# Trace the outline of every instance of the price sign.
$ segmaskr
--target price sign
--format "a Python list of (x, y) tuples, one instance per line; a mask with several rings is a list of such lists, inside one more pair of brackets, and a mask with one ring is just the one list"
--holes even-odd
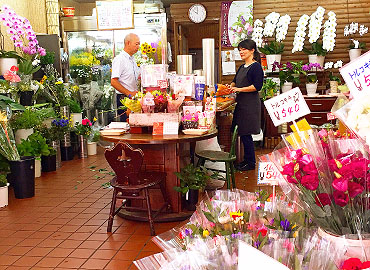
[(360, 96), (365, 92), (369, 92), (370, 88), (370, 50), (368, 52), (357, 58), (344, 66), (340, 70), (340, 72), (354, 98), (358, 98)]
[(168, 87), (168, 83), (167, 80), (157, 80), (157, 85), (162, 89), (166, 89)]
[(327, 120), (332, 120), (336, 119), (336, 117), (333, 113), (329, 112), (328, 114), (327, 112)]
[(290, 122), (305, 115), (310, 114), (310, 111), (304, 98), (299, 88), (297, 87), (293, 89), (268, 100), (264, 101), (264, 104), (275, 126), (278, 126), (284, 123)]
[(272, 162), (259, 162), (259, 166), (258, 175), (257, 184), (263, 184), (278, 185), (278, 182), (281, 174), (280, 173), (276, 167)]
[(96, 1), (97, 23), (98, 30), (106, 30), (123, 29), (127, 29), (134, 28), (133, 9), (133, 0), (114, 0), (112, 1)]

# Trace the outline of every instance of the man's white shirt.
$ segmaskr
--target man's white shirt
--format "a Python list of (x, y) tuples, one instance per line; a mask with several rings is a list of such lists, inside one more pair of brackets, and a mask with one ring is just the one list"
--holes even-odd
[[(137, 65), (134, 57), (129, 55), (124, 49), (120, 54), (113, 59), (112, 66), (112, 73), (111, 78), (117, 78), (121, 85), (127, 89), (132, 92), (137, 90), (137, 81), (140, 74), (140, 69)], [(120, 94), (119, 90), (115, 92)]]

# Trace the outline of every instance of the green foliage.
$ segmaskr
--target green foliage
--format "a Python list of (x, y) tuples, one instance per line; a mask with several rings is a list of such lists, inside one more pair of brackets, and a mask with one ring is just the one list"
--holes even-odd
[(43, 155), (44, 156), (48, 156), (55, 153), (51, 147), (46, 143), (46, 139), (38, 132), (36, 132), (32, 134), (25, 140), (23, 138), (21, 143), (17, 145), (17, 148), (21, 156), (30, 156), (39, 157)]
[(36, 129), (46, 140), (49, 145), (52, 141), (57, 141), (62, 140), (65, 133), (61, 128), (54, 125), (53, 125), (49, 128), (46, 127), (46, 125), (41, 125), (36, 128)]
[(2, 95), (0, 95), (0, 107), (2, 110), (6, 110), (8, 106), (10, 109), (14, 111), (16, 110), (20, 111), (24, 111), (25, 109), (26, 108), (22, 105), (16, 102), (12, 99), (6, 96)]
[(261, 96), (263, 101), (264, 101), (268, 98), (273, 97), (278, 90), (278, 84), (271, 79), (269, 78), (267, 78), (264, 82), (264, 83), (261, 90)]
[(175, 172), (175, 174), (180, 180), (180, 187), (174, 187), (175, 190), (184, 194), (186, 194), (187, 193), (189, 189), (198, 190), (204, 188), (206, 185), (207, 180), (211, 178), (216, 178), (217, 174), (210, 175), (207, 173), (207, 169), (204, 167), (194, 167), (194, 165), (190, 163), (186, 167), (182, 168), (180, 172)]
[(22, 112), (18, 112), (14, 114), (10, 120), (10, 126), (14, 129), (16, 130), (21, 129), (28, 129), (33, 128), (41, 124), (42, 121), (39, 114), (38, 115), (37, 111), (31, 108), (28, 108)]
[(322, 43), (318, 42), (315, 42), (311, 44), (311, 49), (303, 48), (303, 52), (308, 55), (315, 55), (315, 54), (319, 56), (325, 56), (327, 53), (328, 52), (324, 49), (323, 48)]
[(317, 75), (315, 73), (311, 73), (309, 74), (308, 74), (306, 78), (307, 78), (307, 83), (316, 83), (317, 81)]
[[(358, 49), (361, 49), (366, 50), (366, 43), (364, 42), (359, 42)], [(355, 49), (355, 44), (352, 42), (351, 41), (348, 47), (350, 49)]]
[[(54, 108), (50, 107), (44, 107), (46, 108), (41, 108), (36, 111), (36, 112), (39, 116), (41, 120), (44, 120), (50, 118), (56, 118), (57, 116), (55, 111)], [(36, 105), (32, 107), (36, 108), (34, 107), (40, 104), (37, 104)], [(42, 105), (49, 105), (47, 104), (41, 104)]]
[(21, 58), (19, 61), (18, 68), (19, 66), (19, 73), (23, 74), (28, 75), (32, 74), (38, 71), (41, 67), (39, 66), (34, 67), (32, 64), (32, 60), (26, 59)]
[(336, 76), (335, 77), (331, 71), (329, 74), (329, 80), (332, 81), (337, 81), (340, 85), (341, 81), (340, 78)]
[(55, 60), (55, 52), (48, 51), (47, 50), (46, 55), (42, 56), (40, 56), (40, 62), (42, 65), (53, 64)]
[(283, 53), (284, 47), (284, 43), (275, 41), (272, 41), (272, 42), (265, 44), (264, 47), (262, 47), (258, 48), (260, 52), (261, 52), (266, 55), (281, 54)]
[(7, 186), (7, 181), (6, 174), (0, 174), (0, 187), (4, 187)]
[(100, 139), (100, 131), (97, 129), (92, 129), (91, 136), (90, 134), (89, 141), (92, 142), (98, 142)]
[(67, 102), (71, 112), (74, 113), (81, 113), (82, 111), (81, 105), (80, 105), (79, 101), (78, 101), (74, 99), (68, 99)]
[(0, 50), (0, 58), (13, 58), (20, 59), (20, 57), (16, 51), (10, 51)]
[(10, 172), (9, 162), (8, 161), (4, 156), (0, 154), (0, 174), (6, 174)]

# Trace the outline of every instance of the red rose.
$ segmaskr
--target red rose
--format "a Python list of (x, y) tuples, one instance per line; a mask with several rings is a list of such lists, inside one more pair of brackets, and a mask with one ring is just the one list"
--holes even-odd
[(302, 185), (309, 190), (316, 190), (318, 187), (319, 182), (318, 175), (316, 174), (310, 174), (302, 177), (301, 182)]
[(358, 270), (363, 269), (362, 267), (362, 263), (360, 259), (356, 258), (351, 258), (344, 261), (344, 262), (341, 269), (344, 270)]
[(263, 237), (265, 237), (267, 233), (267, 229), (266, 228), (262, 228), (258, 230), (257, 235), (257, 237), (260, 233)]
[(337, 205), (343, 207), (347, 205), (349, 200), (349, 199), (348, 195), (343, 192), (338, 191), (334, 191), (333, 193), (334, 201)]
[(20, 69), (16, 66), (12, 66), (10, 69), (10, 71), (14, 72), (19, 70)]
[(353, 171), (353, 176), (357, 178), (362, 178), (366, 176), (367, 169), (365, 168), (367, 167), (366, 160), (364, 159), (359, 159), (359, 161), (353, 162), (350, 164), (352, 165), (351, 167)]
[(341, 175), (347, 178), (348, 179), (352, 179), (353, 177), (353, 169), (351, 165), (351, 164), (351, 163), (344, 166), (340, 169), (337, 172)]
[(281, 172), (283, 175), (287, 175), (292, 176), (294, 175), (294, 169), (295, 163), (291, 162), (283, 166), (283, 171)]
[(367, 262), (363, 262), (362, 265), (362, 269), (366, 269), (370, 268), (370, 261), (365, 261)]
[(309, 163), (303, 167), (303, 171), (308, 174), (318, 174), (317, 168), (316, 167), (313, 161)]
[(326, 205), (331, 205), (331, 200), (329, 194), (325, 193), (321, 193), (317, 194), (317, 195), (315, 199), (316, 203), (319, 207), (322, 207)]
[(349, 182), (348, 185), (348, 189), (349, 195), (352, 199), (353, 198), (360, 194), (364, 191), (364, 187), (361, 185), (357, 183), (353, 182)]
[(341, 178), (336, 178), (332, 183), (333, 188), (338, 191), (345, 192), (348, 190), (348, 178), (344, 177), (339, 177)]

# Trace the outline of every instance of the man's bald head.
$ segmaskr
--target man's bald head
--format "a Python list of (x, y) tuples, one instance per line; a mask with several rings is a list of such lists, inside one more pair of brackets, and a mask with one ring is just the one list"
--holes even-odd
[(124, 42), (124, 50), (131, 56), (137, 52), (140, 46), (140, 41), (139, 37), (135, 34), (134, 33), (130, 33), (125, 37)]

